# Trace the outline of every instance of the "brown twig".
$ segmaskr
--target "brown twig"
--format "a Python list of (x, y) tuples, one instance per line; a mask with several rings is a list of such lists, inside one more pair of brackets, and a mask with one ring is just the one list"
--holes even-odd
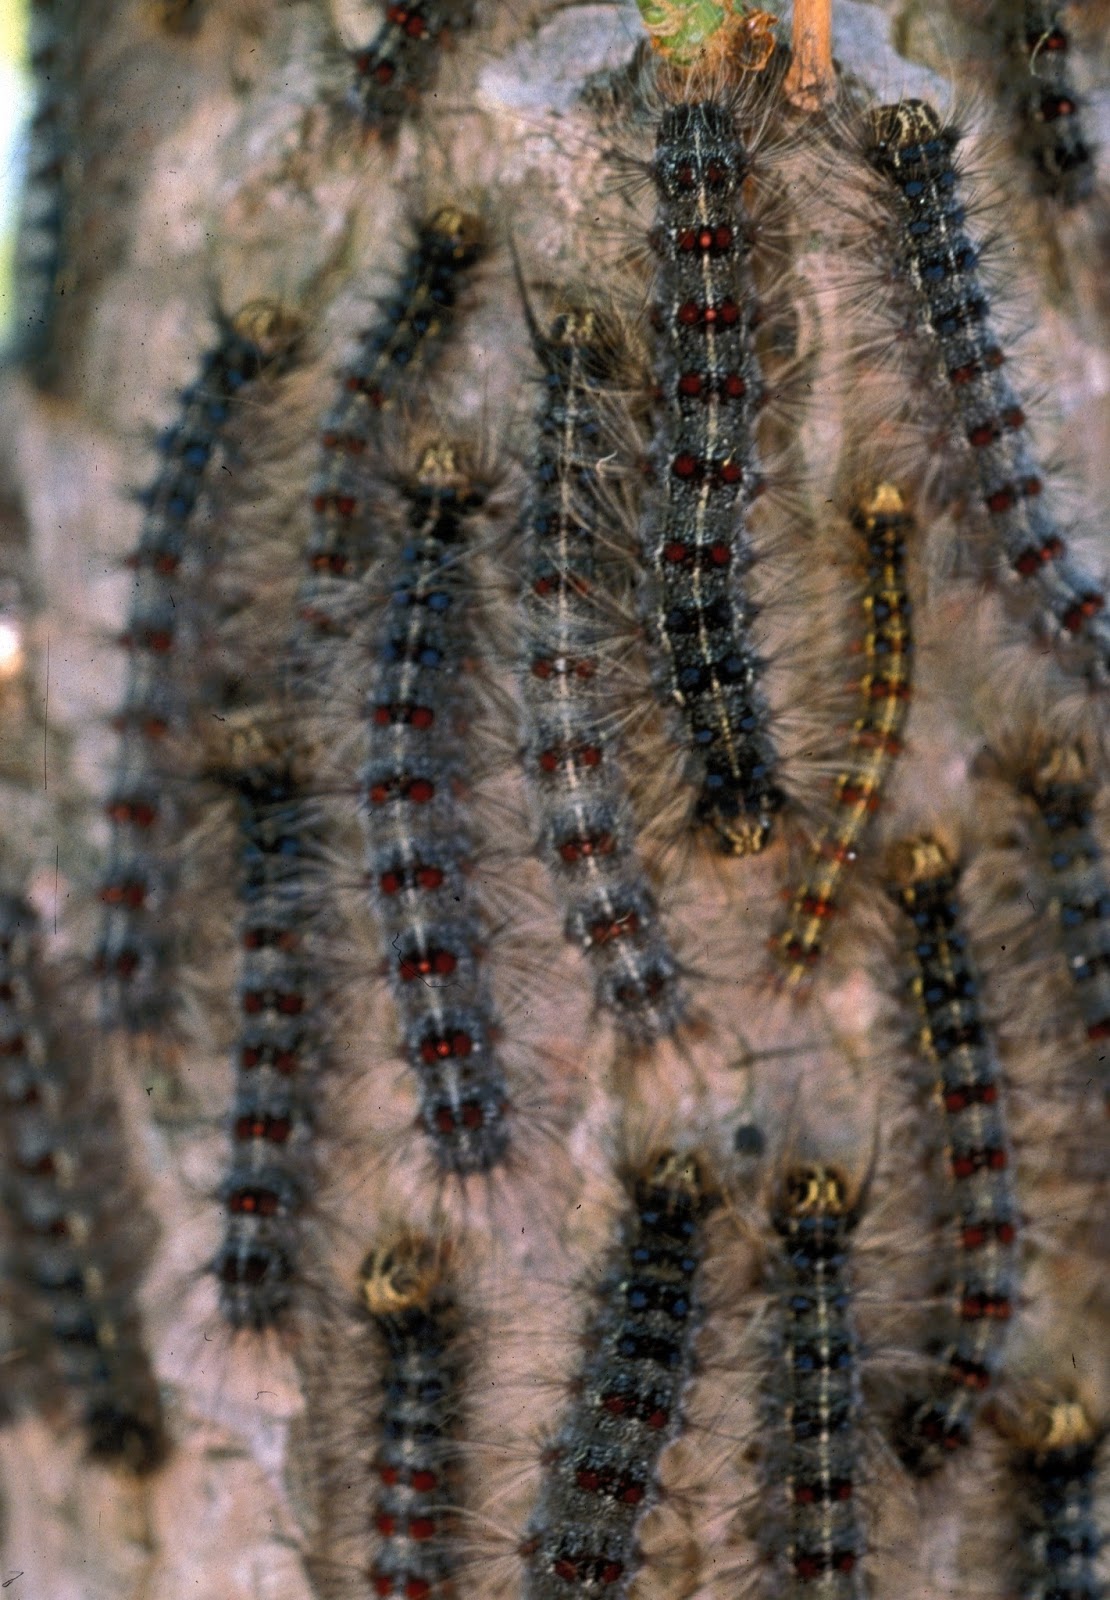
[(793, 55), (784, 84), (785, 94), (792, 104), (807, 112), (817, 112), (831, 99), (835, 91), (835, 74), (833, 66), (831, 32), (832, 0), (795, 0), (792, 43)]

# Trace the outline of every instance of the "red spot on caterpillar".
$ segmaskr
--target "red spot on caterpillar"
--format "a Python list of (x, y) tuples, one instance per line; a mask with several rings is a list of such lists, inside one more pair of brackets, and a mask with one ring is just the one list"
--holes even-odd
[(422, 1039), (419, 1047), (422, 1060), (428, 1065), (451, 1059), (465, 1060), (473, 1053), (474, 1042), (468, 1033), (458, 1030), (448, 1035), (430, 1035)]
[(409, 725), (424, 731), (431, 728), (435, 719), (434, 712), (431, 708), (413, 705), (409, 702), (374, 706), (373, 718), (376, 725), (381, 727), (399, 725)]
[(986, 1294), (966, 1294), (960, 1302), (960, 1315), (963, 1321), (976, 1321), (986, 1319), (1006, 1321), (1012, 1316), (1011, 1300), (1003, 1296), (994, 1296)]
[(569, 865), (598, 856), (611, 854), (615, 847), (614, 835), (606, 830), (594, 834), (579, 836), (564, 840), (558, 846), (558, 853), (562, 860)]
[(456, 970), (458, 965), (458, 957), (454, 952), (441, 948), (434, 948), (423, 954), (415, 957), (400, 957), (398, 963), (398, 971), (402, 981), (409, 982), (418, 978), (451, 976)]
[(378, 879), (378, 890), (385, 896), (392, 896), (407, 888), (412, 887), (431, 892), (441, 888), (446, 878), (443, 869), (437, 866), (419, 865), (404, 872), (393, 869), (382, 872)]
[(157, 806), (153, 802), (121, 799), (110, 802), (105, 808), (106, 814), (111, 821), (117, 824), (135, 826), (145, 829), (152, 827), (157, 820), (159, 814)]
[(260, 1139), (279, 1145), (287, 1141), (292, 1130), (292, 1124), (288, 1118), (282, 1117), (248, 1115), (238, 1118), (234, 1127), (234, 1137), (241, 1142)]
[(1023, 578), (1035, 575), (1043, 565), (1063, 557), (1066, 551), (1065, 542), (1059, 537), (1054, 535), (1047, 539), (1041, 546), (1024, 551), (1014, 560), (1014, 568)]
[(228, 1208), (233, 1214), (247, 1216), (274, 1217), (280, 1209), (280, 1197), (271, 1190), (256, 1187), (240, 1189), (231, 1193), (228, 1199)]
[(994, 1081), (982, 1084), (963, 1086), (945, 1091), (944, 1098), (945, 1111), (950, 1114), (959, 1112), (974, 1104), (995, 1105), (998, 1099), (998, 1088)]
[(1104, 596), (1100, 593), (1091, 591), (1082, 596), (1080, 600), (1066, 610), (1061, 619), (1063, 627), (1070, 633), (1079, 633), (1088, 621), (1101, 612), (1105, 604)]
[(965, 1388), (979, 1392), (983, 1392), (991, 1386), (992, 1378), (990, 1371), (981, 1364), (964, 1358), (953, 1358), (949, 1364), (949, 1371), (954, 1381)]

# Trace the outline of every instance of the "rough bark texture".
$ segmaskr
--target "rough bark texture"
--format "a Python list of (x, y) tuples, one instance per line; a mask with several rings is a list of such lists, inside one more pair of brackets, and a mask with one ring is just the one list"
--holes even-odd
[[(485, 205), (500, 240), (442, 377), (452, 410), (509, 461), (535, 409), (528, 331), (512, 280), (508, 230), (543, 318), (558, 285), (602, 287), (643, 306), (644, 214), (612, 191), (613, 149), (633, 144), (618, 83), (642, 36), (632, 5), (483, 4), (393, 148), (360, 140), (343, 111), (349, 46), (371, 37), (379, 12), (348, 0), (210, 0), (196, 31), (158, 32), (154, 7), (116, 0), (85, 19), (80, 249), (52, 394), (12, 366), (0, 380), (0, 596), (22, 628), (27, 667), (0, 684), (0, 854), (8, 889), (34, 897), (60, 961), (90, 950), (123, 671), (118, 647), (142, 510), (128, 494), (152, 478), (152, 441), (212, 339), (212, 315), (265, 295), (304, 308), (310, 353), (269, 436), (228, 496), (231, 537), (254, 541), (252, 578), (288, 607), (308, 526), (316, 425), (333, 400), (334, 376), (408, 243), (410, 220), (445, 202)], [(689, 1397), (690, 1435), (664, 1458), (665, 1496), (644, 1527), (639, 1595), (732, 1595), (764, 1580), (751, 1510), (765, 1359), (757, 1228), (768, 1237), (768, 1176), (797, 1153), (874, 1173), (858, 1241), (858, 1331), (869, 1362), (876, 1437), (918, 1369), (933, 1234), (921, 1199), (925, 1113), (911, 1110), (893, 1004), (891, 911), (866, 873), (821, 1001), (797, 1011), (760, 981), (761, 965), (791, 874), (793, 820), (763, 857), (730, 861), (667, 836), (678, 766), (665, 726), (647, 715), (629, 736), (638, 804), (656, 819), (657, 892), (691, 970), (697, 1023), (684, 1040), (634, 1055), (592, 1011), (589, 974), (559, 938), (560, 915), (538, 862), (493, 859), (487, 873), (507, 909), (495, 943), (507, 1027), (535, 1040), (533, 1085), (518, 1097), (525, 1158), (493, 1191), (442, 1204), (457, 1245), (474, 1396), (464, 1417), (460, 1594), (518, 1593), (523, 1568), (515, 1550), (536, 1495), (542, 1436), (554, 1432), (581, 1354), (573, 1336), (622, 1203), (617, 1169), (652, 1146), (689, 1139), (713, 1153), (733, 1198), (711, 1223), (701, 1372)], [(140, 1484), (86, 1462), (66, 1404), (31, 1407), (20, 1380), (18, 1303), (0, 1305), (17, 1356), (0, 1368), (12, 1417), (0, 1438), (0, 1580), (14, 1600), (298, 1600), (312, 1594), (370, 1594), (366, 1431), (375, 1415), (373, 1352), (354, 1313), (357, 1262), (398, 1222), (434, 1230), (439, 1200), (410, 1127), (415, 1111), (372, 936), (356, 928), (336, 958), (337, 1084), (322, 1113), (327, 1148), (312, 1310), (286, 1348), (225, 1338), (203, 1265), (215, 1252), (235, 1010), (226, 821), (201, 824), (189, 848), (196, 883), (186, 1047), (168, 1073), (116, 1047), (113, 1062), (137, 1168), (162, 1235), (142, 1301), (175, 1447), (163, 1469)], [(1086, 1100), (1057, 1087), (1023, 984), (987, 976), (1009, 1076), (1027, 1246), (1008, 1366), (1017, 1397), (1033, 1375), (1078, 1385), (1095, 1415), (1108, 1419), (1105, 1193)], [(1104, 184), (1083, 214), (1058, 217), (1026, 196), (1019, 160), (1003, 138), (981, 148), (1014, 235), (1018, 310), (1085, 502), (1110, 507), (1110, 313), (1107, 203), (1110, 101), (1091, 93)], [(966, 770), (1039, 658), (1004, 630), (994, 601), (957, 569), (938, 516), (921, 560), (915, 615), (918, 687), (884, 837), (938, 824), (973, 837)], [(878, 1443), (862, 1471), (876, 1594), (1000, 1595), (1013, 1524), (999, 1435), (984, 1423), (942, 1479), (917, 1492)], [(802, 389), (811, 569), (777, 621), (784, 731), (803, 773), (823, 688), (842, 669), (824, 636), (838, 632), (820, 507), (837, 487), (837, 426), (844, 402), (821, 360)], [(992, 127), (992, 71), (970, 32), (924, 0), (835, 0), (835, 47), (843, 72), (877, 96), (976, 94)], [(839, 256), (797, 216), (840, 199), (805, 156), (788, 170), (799, 293), (795, 335), (805, 351), (843, 342), (852, 294), (835, 285)], [(510, 856), (525, 841), (510, 708), (511, 657), (489, 702), (499, 735), (479, 825)], [(513, 630), (496, 583), (516, 555), (503, 534), (482, 555), (498, 634)], [(635, 642), (620, 667), (639, 703), (650, 698)], [(976, 927), (990, 971), (1006, 965), (986, 914)], [(970, 880), (985, 905), (996, 887), (971, 850)], [(1092, 25), (1083, 69), (1110, 76)], [(524, 496), (512, 468), (501, 492), (512, 513)], [(1105, 531), (1091, 559), (1110, 568)]]

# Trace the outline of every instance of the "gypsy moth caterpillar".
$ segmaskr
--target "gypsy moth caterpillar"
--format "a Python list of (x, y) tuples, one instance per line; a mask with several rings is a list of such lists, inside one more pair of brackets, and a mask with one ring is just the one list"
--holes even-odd
[[(166, 920), (176, 890), (172, 848), (184, 822), (179, 780), (191, 757), (185, 743), (196, 710), (201, 624), (198, 595), (205, 561), (194, 537), (194, 520), (214, 461), (226, 447), (236, 402), (265, 375), (277, 376), (293, 355), (300, 326), (274, 303), (259, 301), (220, 321), (220, 341), (202, 358), (200, 377), (182, 393), (180, 414), (158, 443), (162, 466), (144, 498), (146, 509), (139, 546), (128, 563), (136, 578), (126, 626), (119, 641), (129, 655), (125, 699), (115, 719), (119, 740), (115, 779), (105, 808), (110, 826), (109, 860), (99, 892), (102, 914), (95, 955), (106, 1022), (136, 1032), (165, 1029), (174, 1015), (173, 951)], [(178, 605), (179, 595), (194, 603)]]
[(447, 1248), (419, 1235), (405, 1234), (371, 1251), (360, 1271), (360, 1295), (381, 1352), (381, 1404), (371, 1470), (377, 1482), (371, 1523), (378, 1543), (367, 1573), (374, 1595), (426, 1600), (450, 1594), (459, 1552), (452, 1539), (458, 1475), (457, 1426), (463, 1379), (459, 1307), (452, 1287)]
[(1095, 1514), (1095, 1487), (1103, 1436), (1081, 1399), (1060, 1393), (1045, 1395), (999, 1419), (1003, 1433), (1013, 1442), (1009, 1465), (1018, 1513), (1019, 1542), (1013, 1573), (1021, 1600), (1099, 1600), (1104, 1588), (1097, 1570), (1104, 1537)]
[(249, 713), (232, 717), (222, 781), (235, 792), (240, 884), (238, 1003), (240, 1018), (234, 1053), (235, 1084), (229, 1169), (220, 1189), (225, 1212), (224, 1236), (212, 1266), (218, 1282), (221, 1310), (231, 1326), (263, 1331), (283, 1321), (295, 1299), (302, 1265), (305, 1195), (311, 1185), (317, 1095), (325, 1051), (321, 1022), (323, 980), (311, 952), (314, 920), (308, 877), (323, 848), (321, 817), (308, 798), (291, 741), (271, 717)]
[(776, 1324), (772, 1356), (773, 1374), (765, 1399), (769, 1445), (765, 1492), (784, 1500), (778, 1592), (795, 1596), (818, 1594), (848, 1600), (867, 1592), (862, 1565), (867, 1543), (858, 1504), (860, 1396), (858, 1340), (853, 1327), (850, 1257), (851, 1236), (859, 1220), (859, 1204), (843, 1174), (830, 1165), (812, 1164), (790, 1166), (773, 1201), (771, 1222), (782, 1243), (772, 1274)]
[(15, 275), (18, 322), (13, 341), (20, 357), (48, 387), (52, 382), (61, 356), (54, 346), (54, 304), (64, 266), (68, 173), (72, 158), (70, 116), (72, 36), (68, 0), (33, 0), (29, 8), (29, 65), (32, 73), (34, 101), (27, 132), (27, 159), (16, 244)]
[(421, 223), (394, 292), (382, 307), (380, 318), (361, 337), (358, 351), (341, 375), (339, 396), (322, 424), (319, 461), (311, 486), (312, 527), (306, 551), (307, 571), (299, 599), (299, 612), (309, 644), (345, 630), (345, 607), (352, 603), (355, 582), (364, 573), (369, 555), (365, 525), (367, 476), (364, 458), (377, 441), (376, 413), (393, 402), (417, 363), (425, 363), (453, 330), (460, 298), (485, 249), (485, 228), (480, 218), (449, 205), (440, 207)]
[(905, 569), (905, 544), (914, 532), (914, 521), (898, 488), (883, 482), (862, 499), (851, 520), (862, 542), (864, 580), (860, 596), (863, 630), (859, 644), (858, 711), (850, 733), (842, 770), (836, 777), (833, 790), (834, 817), (812, 840), (802, 882), (792, 896), (788, 918), (770, 945), (791, 988), (802, 986), (826, 948), (830, 920), (838, 913), (840, 885), (847, 869), (854, 864), (899, 753), (911, 694), (913, 644)]
[(590, 1347), (575, 1393), (552, 1444), (544, 1477), (522, 1546), (526, 1567), (523, 1592), (532, 1600), (578, 1594), (626, 1594), (638, 1567), (637, 1528), (657, 1493), (656, 1469), (663, 1447), (680, 1432), (682, 1395), (692, 1373), (693, 1339), (699, 1315), (697, 1283), (704, 1220), (718, 1199), (707, 1168), (699, 1157), (670, 1150), (655, 1154), (629, 1178), (629, 1206), (601, 1293)]
[(1105, 1045), (1110, 1036), (1110, 891), (1101, 848), (1092, 826), (1096, 788), (1080, 746), (1072, 745), (1052, 750), (1042, 764), (1028, 774), (1023, 786), (1034, 806), (1040, 855), (1051, 876), (1051, 902), (1061, 944), (1087, 1041), (1105, 1087)]
[(980, 246), (968, 233), (955, 153), (961, 134), (924, 101), (909, 100), (868, 113), (865, 138), (867, 160), (882, 181), (882, 198), (894, 216), (897, 263), (948, 389), (951, 411), (964, 437), (963, 456), (989, 536), (992, 562), (1008, 571), (1007, 597), (1030, 603), (1035, 631), (1057, 644), (1063, 664), (1101, 681), (1110, 669), (1110, 621), (1100, 586), (1069, 552), (1042, 471), (1032, 453), (1024, 408), (1005, 371), (1006, 357), (990, 320), (991, 304), (979, 270)]
[(1083, 102), (1074, 86), (1069, 58), (1072, 42), (1065, 18), (1065, 7), (1056, 0), (1001, 0), (997, 7), (1004, 48), (1002, 71), (1004, 96), (1012, 108), (1018, 145), (1029, 166), (1034, 187), (1066, 208), (1090, 198), (1095, 182), (1094, 153)]
[(1008, 953), (1007, 977), (1015, 1011), (1027, 1010), (1036, 1017), (1036, 1037), (1052, 1043), (1048, 1055), (1057, 1068), (1041, 1085), (1066, 1094), (1068, 1103), (1089, 1084), (1107, 1095), (1107, 1041), (1110, 1035), (1110, 888), (1099, 823), (1100, 783), (1083, 745), (1023, 719), (996, 744), (982, 752), (976, 764), (981, 783), (982, 811), (989, 820), (990, 848), (982, 854), (977, 875), (995, 916), (992, 932)]
[(1004, 1356), (1018, 1278), (1018, 1217), (1010, 1172), (1011, 1152), (1000, 1074), (991, 1035), (980, 1004), (980, 982), (970, 954), (958, 892), (960, 868), (937, 837), (923, 835), (894, 845), (888, 859), (889, 892), (906, 916), (909, 989), (918, 1018), (916, 1049), (932, 1069), (934, 1098), (943, 1121), (947, 1177), (953, 1215), (953, 1267), (945, 1345), (931, 1392), (908, 1408), (900, 1448), (908, 1465), (921, 1474), (937, 1469), (948, 1454), (966, 1444), (986, 1393), (994, 1386)]
[(674, 1032), (685, 1010), (678, 966), (662, 927), (658, 906), (636, 849), (634, 820), (612, 727), (614, 708), (598, 674), (604, 625), (598, 591), (600, 556), (611, 536), (607, 523), (615, 513), (602, 488), (604, 390), (616, 386), (620, 363), (618, 335), (596, 308), (570, 303), (557, 313), (547, 334), (533, 327), (532, 343), (544, 374), (525, 531), (522, 598), (525, 638), (520, 677), (526, 720), (526, 771), (541, 819), (541, 850), (566, 910), (566, 936), (583, 951), (592, 968), (596, 1000), (630, 1036), (644, 1040)]
[(70, 1388), (79, 1396), (91, 1455), (144, 1474), (161, 1464), (168, 1447), (158, 1386), (145, 1345), (136, 1295), (140, 1276), (142, 1213), (127, 1175), (128, 1164), (119, 1110), (107, 1086), (94, 1083), (87, 1034), (78, 1046), (68, 1034), (82, 1032), (77, 1016), (61, 1011), (42, 962), (36, 915), (22, 898), (4, 893), (0, 900), (0, 1130), (6, 1163), (0, 1187), (11, 1230), (14, 1275), (31, 1300), (30, 1316)]
[(662, 396), (652, 454), (658, 490), (647, 499), (641, 533), (650, 578), (643, 605), (664, 668), (667, 691), (681, 711), (698, 792), (695, 815), (731, 854), (755, 854), (765, 847), (782, 802), (759, 659), (749, 632), (755, 612), (743, 585), (754, 559), (746, 519), (762, 481), (754, 426), (765, 388), (753, 334), (760, 314), (750, 266), (749, 222), (742, 194), (749, 161), (729, 101), (708, 99), (667, 106), (659, 123), (652, 173), (659, 203), (652, 240), (657, 254), (655, 380)]
[(385, 18), (371, 43), (350, 52), (356, 78), (351, 98), (364, 126), (387, 140), (395, 137), (405, 113), (434, 82), (440, 56), (449, 36), (470, 26), (475, 8), (474, 0), (395, 0), (387, 6)]
[(359, 652), (367, 684), (364, 715), (365, 761), (360, 777), (367, 878), (399, 1015), (407, 1060), (419, 1083), (422, 1121), (442, 1170), (460, 1175), (487, 1172), (504, 1159), (508, 1146), (508, 1088), (496, 1047), (498, 1028), (484, 967), (481, 920), (466, 869), (472, 841), (456, 786), (468, 766), (464, 739), (457, 723), (462, 701), (456, 681), (473, 638), (464, 600), (469, 526), (488, 493), (454, 446), (439, 443), (428, 446), (412, 480), (402, 486), (409, 521), (404, 541), (388, 558), (382, 580), (389, 592), (388, 610)]

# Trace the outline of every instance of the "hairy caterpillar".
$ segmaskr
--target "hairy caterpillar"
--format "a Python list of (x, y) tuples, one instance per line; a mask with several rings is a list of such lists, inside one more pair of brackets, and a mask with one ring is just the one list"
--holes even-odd
[(426, 449), (414, 479), (402, 487), (409, 522), (404, 542), (387, 561), (388, 612), (359, 652), (365, 679), (365, 763), (360, 776), (367, 879), (401, 1023), (406, 1058), (419, 1083), (422, 1122), (442, 1170), (461, 1175), (488, 1171), (504, 1159), (508, 1148), (508, 1090), (496, 1047), (498, 1027), (486, 978), (480, 914), (466, 872), (472, 842), (456, 788), (467, 769), (465, 745), (457, 721), (463, 700), (457, 680), (474, 633), (466, 612), (466, 550), (472, 519), (482, 506), (488, 489), (474, 478), (453, 445), (433, 444)]
[(73, 19), (67, 0), (33, 0), (29, 8), (29, 63), (34, 80), (34, 103), (28, 130), (28, 154), (16, 248), (17, 315), (19, 322), (14, 341), (19, 355), (46, 385), (52, 382), (61, 357), (53, 347), (55, 301), (63, 269), (67, 220), (67, 172), (71, 160), (70, 85)]
[(614, 711), (597, 679), (604, 623), (598, 591), (599, 547), (605, 544), (607, 506), (600, 479), (605, 446), (599, 405), (617, 377), (620, 359), (616, 333), (596, 309), (573, 304), (557, 313), (547, 334), (533, 327), (533, 344), (544, 375), (525, 539), (523, 604), (525, 632), (521, 679), (527, 726), (527, 772), (542, 820), (541, 849), (567, 911), (566, 933), (591, 962), (596, 999), (633, 1038), (648, 1039), (673, 1032), (685, 1011), (678, 966), (661, 926), (658, 907), (635, 847), (634, 821), (610, 723)]
[(459, 1308), (453, 1292), (446, 1249), (423, 1237), (407, 1233), (370, 1253), (359, 1272), (362, 1301), (382, 1352), (381, 1403), (371, 1470), (377, 1483), (372, 1514), (377, 1550), (366, 1574), (375, 1595), (427, 1600), (450, 1594), (459, 1550), (452, 1550), (453, 1512), (457, 1501), (458, 1449), (455, 1439), (463, 1378)]
[(6, 893), (0, 897), (0, 1133), (5, 1159), (0, 1189), (11, 1232), (13, 1276), (31, 1298), (31, 1317), (68, 1385), (79, 1395), (91, 1455), (143, 1473), (160, 1466), (168, 1447), (158, 1386), (146, 1348), (136, 1299), (144, 1241), (141, 1208), (128, 1180), (125, 1138), (118, 1107), (107, 1087), (93, 1082), (87, 1034), (75, 1014), (63, 1011), (43, 967), (36, 914), (24, 900)]
[(911, 692), (913, 645), (905, 570), (905, 546), (915, 527), (899, 489), (885, 482), (862, 500), (851, 521), (863, 544), (864, 578), (861, 596), (864, 630), (860, 645), (861, 669), (857, 684), (858, 708), (843, 765), (833, 790), (834, 816), (810, 845), (806, 872), (792, 900), (786, 925), (773, 938), (771, 947), (791, 988), (803, 984), (825, 949), (830, 921), (840, 909), (838, 896), (845, 872), (854, 864), (901, 748)]
[(407, 110), (433, 82), (439, 65), (439, 53), (449, 35), (470, 26), (475, 8), (474, 0), (390, 0), (384, 21), (371, 44), (351, 52), (357, 80), (351, 96), (365, 126), (388, 140), (394, 137)]
[(909, 921), (910, 990), (918, 1016), (917, 1051), (934, 1071), (933, 1092), (943, 1123), (955, 1249), (948, 1321), (952, 1324), (931, 1393), (908, 1409), (900, 1446), (908, 1465), (920, 1474), (935, 1470), (951, 1452), (966, 1444), (986, 1393), (994, 1386), (1005, 1351), (1018, 1275), (1018, 1220), (1010, 1172), (1011, 1154), (1000, 1075), (990, 1034), (980, 1008), (980, 981), (969, 954), (958, 896), (959, 870), (940, 840), (926, 834), (893, 847), (888, 862), (889, 891)]
[(323, 849), (321, 819), (307, 796), (291, 741), (266, 713), (232, 716), (222, 780), (236, 795), (238, 846), (241, 867), (238, 996), (240, 1019), (234, 1057), (236, 1087), (231, 1122), (231, 1161), (221, 1191), (225, 1212), (225, 1234), (213, 1265), (223, 1314), (232, 1326), (262, 1331), (281, 1322), (295, 1299), (302, 1263), (305, 1201), (310, 1187), (315, 1111), (325, 1047), (321, 1024), (323, 979), (312, 956), (313, 909), (308, 890), (309, 876)]
[(545, 1474), (521, 1549), (526, 1565), (523, 1593), (531, 1600), (603, 1593), (625, 1595), (638, 1568), (637, 1527), (658, 1493), (656, 1474), (661, 1451), (680, 1429), (682, 1396), (692, 1372), (693, 1338), (698, 1322), (697, 1276), (702, 1249), (702, 1224), (717, 1198), (707, 1171), (698, 1157), (669, 1151), (656, 1155), (630, 1178), (629, 1209), (600, 1294), (589, 1350), (572, 1402), (551, 1445)]
[(316, 639), (346, 630), (345, 609), (354, 602), (354, 584), (363, 573), (372, 552), (367, 548), (367, 455), (378, 442), (377, 412), (393, 401), (418, 363), (425, 362), (453, 329), (460, 296), (485, 248), (485, 230), (480, 218), (447, 205), (433, 212), (420, 226), (393, 296), (383, 305), (380, 320), (361, 337), (358, 353), (342, 374), (339, 397), (323, 421), (319, 461), (311, 486), (312, 527), (306, 551), (307, 571), (299, 599), (299, 616)]
[(1086, 124), (1085, 108), (1072, 83), (1069, 56), (1071, 41), (1064, 19), (1064, 6), (1056, 0), (1001, 0), (998, 8), (1007, 55), (1004, 70), (1004, 91), (1011, 102), (1019, 145), (1029, 164), (1036, 189), (1067, 207), (1088, 199), (1095, 183), (1094, 153)]
[(1015, 588), (1035, 603), (1037, 629), (1060, 644), (1065, 664), (1078, 665), (1090, 678), (1103, 679), (1110, 668), (1110, 621), (1101, 589), (1068, 552), (1041, 470), (1031, 452), (1024, 409), (1005, 372), (1005, 356), (990, 322), (990, 302), (977, 267), (981, 250), (967, 232), (954, 153), (961, 134), (925, 102), (910, 100), (869, 113), (866, 157), (887, 185), (884, 198), (892, 209), (899, 232), (898, 266), (908, 281), (949, 390), (952, 411), (965, 437), (967, 462), (996, 553), (1014, 580), (1007, 590), (1012, 598)]
[(650, 577), (643, 604), (664, 666), (667, 693), (681, 710), (698, 794), (694, 817), (713, 831), (724, 850), (743, 855), (763, 850), (784, 797), (775, 776), (777, 759), (768, 728), (769, 710), (760, 681), (762, 664), (749, 636), (755, 612), (743, 585), (755, 559), (747, 528), (748, 512), (762, 484), (755, 429), (765, 389), (753, 335), (760, 314), (749, 262), (751, 233), (742, 195), (749, 162), (730, 103), (706, 100), (665, 108), (659, 125), (652, 173), (659, 200), (653, 242), (657, 254), (655, 376), (661, 398), (652, 455), (658, 490), (649, 496), (641, 533)]
[(1020, 1543), (1014, 1570), (1020, 1600), (1099, 1600), (1104, 1591), (1097, 1569), (1103, 1541), (1095, 1510), (1095, 1491), (1102, 1437), (1083, 1401), (1058, 1394), (1050, 1398), (1043, 1397), (998, 1421), (1013, 1446), (1009, 1464), (1019, 1512)]
[(184, 391), (179, 417), (160, 439), (161, 469), (144, 498), (146, 509), (139, 546), (128, 562), (136, 581), (122, 643), (129, 656), (125, 700), (114, 721), (120, 738), (115, 778), (106, 809), (111, 829), (108, 865), (99, 892), (102, 916), (95, 957), (106, 1022), (137, 1032), (166, 1028), (175, 1011), (172, 938), (167, 925), (175, 894), (174, 846), (185, 820), (181, 780), (190, 759), (186, 743), (197, 708), (202, 627), (201, 594), (206, 558), (195, 536), (194, 521), (215, 460), (226, 448), (236, 402), (265, 375), (279, 374), (295, 350), (299, 325), (271, 302), (255, 302), (221, 323), (219, 343), (204, 357), (199, 378)]
[(773, 1272), (776, 1314), (773, 1383), (766, 1399), (769, 1450), (766, 1492), (785, 1492), (781, 1561), (781, 1594), (855, 1598), (867, 1592), (861, 1562), (867, 1542), (857, 1503), (860, 1413), (859, 1350), (851, 1313), (852, 1292), (849, 1259), (851, 1236), (859, 1220), (859, 1209), (842, 1174), (827, 1165), (803, 1165), (786, 1171), (772, 1209), (772, 1223), (783, 1244)]
[(1036, 770), (1029, 773), (1023, 786), (1034, 805), (1041, 858), (1050, 874), (1052, 905), (1064, 956), (1086, 1036), (1099, 1069), (1098, 1076), (1106, 1083), (1105, 1048), (1110, 1036), (1110, 893), (1101, 848), (1092, 826), (1096, 789), (1081, 749), (1073, 745), (1056, 749)]

